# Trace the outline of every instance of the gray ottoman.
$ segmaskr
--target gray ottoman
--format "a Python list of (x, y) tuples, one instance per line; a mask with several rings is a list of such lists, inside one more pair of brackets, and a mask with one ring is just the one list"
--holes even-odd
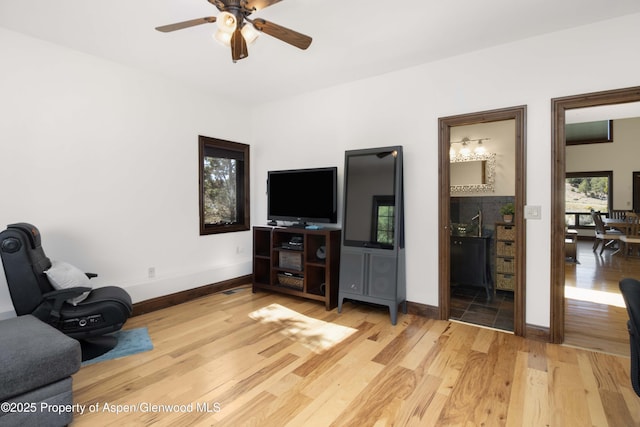
[(26, 315), (0, 321), (0, 426), (63, 426), (71, 423), (73, 417), (72, 374), (79, 370), (81, 362), (81, 351), (79, 342), (68, 337), (58, 330), (30, 315)]

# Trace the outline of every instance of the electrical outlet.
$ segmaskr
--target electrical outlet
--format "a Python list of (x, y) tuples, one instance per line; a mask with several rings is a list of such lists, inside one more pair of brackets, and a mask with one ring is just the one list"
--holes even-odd
[(239, 254), (243, 254), (245, 251), (244, 247), (241, 246), (237, 246), (236, 249), (236, 253)]
[(151, 280), (151, 278), (155, 278), (155, 272), (156, 274), (155, 267), (149, 267), (148, 270), (148, 276)]

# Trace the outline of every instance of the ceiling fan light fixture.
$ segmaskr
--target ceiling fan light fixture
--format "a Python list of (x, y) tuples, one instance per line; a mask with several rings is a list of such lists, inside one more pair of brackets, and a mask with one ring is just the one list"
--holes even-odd
[(247, 23), (242, 27), (241, 31), (242, 35), (246, 41), (247, 44), (253, 44), (257, 39), (259, 34), (257, 30), (254, 28), (252, 24), (248, 23)]
[(230, 47), (230, 44), (232, 33), (228, 33), (221, 30), (219, 30), (214, 34), (213, 38), (221, 44), (226, 47)]
[(237, 26), (237, 20), (235, 16), (229, 12), (223, 11), (218, 15), (217, 20), (217, 24), (220, 31), (230, 34), (234, 32)]
[(156, 27), (156, 30), (165, 33), (206, 24), (217, 23), (217, 32), (211, 36), (225, 47), (230, 47), (233, 62), (249, 57), (247, 45), (254, 43), (260, 33), (264, 33), (297, 48), (304, 50), (310, 46), (312, 38), (306, 35), (261, 18), (252, 19), (248, 18), (252, 13), (277, 3), (282, 0), (207, 0), (219, 10), (218, 16), (211, 16), (179, 22), (173, 24)]

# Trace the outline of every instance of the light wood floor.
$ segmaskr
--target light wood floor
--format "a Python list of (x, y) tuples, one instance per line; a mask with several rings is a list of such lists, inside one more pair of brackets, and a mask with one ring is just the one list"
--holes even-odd
[[(602, 255), (592, 252), (592, 241), (578, 241), (578, 256), (579, 264), (566, 264), (565, 275), (565, 344), (612, 353), (629, 357), (629, 337), (626, 324), (628, 319), (627, 311), (623, 304), (613, 305), (617, 302), (621, 304), (622, 298), (619, 289), (619, 281), (626, 277), (640, 278), (640, 259), (613, 254), (612, 250), (606, 249)], [(577, 295), (577, 298), (570, 295)]]
[[(469, 325), (399, 314), (398, 325), (391, 326), (387, 310), (346, 303), (341, 315), (335, 310), (327, 312), (320, 303), (242, 288), (234, 294), (217, 294), (131, 319), (125, 328), (147, 326), (154, 345), (153, 351), (84, 367), (74, 376), (74, 402), (79, 405), (94, 405), (95, 413), (76, 414), (73, 426), (296, 426), (546, 426), (640, 426), (640, 399), (633, 393), (629, 379), (629, 358), (533, 341), (505, 333)], [(137, 412), (115, 414), (117, 409)]]

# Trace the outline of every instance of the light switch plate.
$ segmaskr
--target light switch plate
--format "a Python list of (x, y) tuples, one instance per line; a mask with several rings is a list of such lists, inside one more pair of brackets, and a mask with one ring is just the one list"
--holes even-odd
[(526, 219), (537, 219), (537, 220), (541, 219), (541, 206), (530, 205), (526, 205), (524, 211), (525, 220)]

